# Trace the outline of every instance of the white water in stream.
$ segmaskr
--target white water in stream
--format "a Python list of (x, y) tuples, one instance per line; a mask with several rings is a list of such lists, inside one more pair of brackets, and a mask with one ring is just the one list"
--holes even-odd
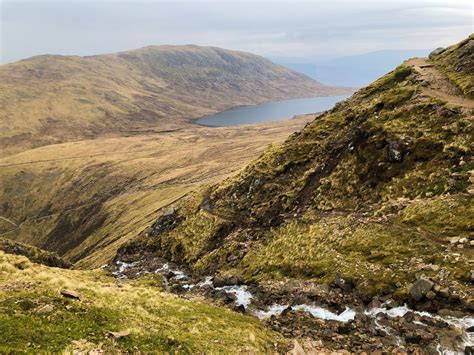
[[(213, 276), (206, 276), (203, 281), (195, 284), (187, 283), (188, 276), (182, 271), (177, 269), (173, 270), (167, 262), (159, 268), (154, 271), (154, 273), (171, 273), (175, 279), (183, 282), (181, 285), (184, 289), (189, 290), (208, 286), (216, 290), (222, 290), (235, 296), (235, 304), (238, 306), (244, 306), (251, 314), (259, 319), (280, 315), (289, 305), (276, 303), (269, 306), (265, 310), (249, 309), (252, 303), (253, 296), (246, 285), (237, 285), (218, 287), (213, 287)], [(378, 315), (382, 314), (391, 318), (402, 317), (409, 312), (436, 320), (443, 321), (464, 332), (461, 347), (474, 346), (474, 333), (469, 333), (465, 330), (474, 326), (474, 317), (465, 317), (461, 318), (451, 317), (443, 317), (426, 312), (422, 312), (409, 309), (405, 304), (403, 306), (391, 308), (383, 307), (372, 308), (361, 311), (360, 313), (373, 318), (376, 325), (389, 336), (394, 330), (379, 323), (377, 319)], [(317, 318), (330, 321), (336, 321), (344, 323), (354, 320), (358, 312), (348, 307), (342, 313), (337, 314), (327, 309), (315, 304), (301, 304), (290, 307), (293, 310), (306, 312)], [(136, 265), (138, 263), (129, 263), (117, 261), (117, 269), (112, 274), (119, 278), (127, 278), (124, 273), (127, 269)], [(451, 350), (438, 345), (437, 350), (440, 354), (447, 355), (464, 353)], [(137, 272), (136, 275), (148, 273), (148, 271)], [(416, 324), (425, 325), (421, 322), (416, 322)]]

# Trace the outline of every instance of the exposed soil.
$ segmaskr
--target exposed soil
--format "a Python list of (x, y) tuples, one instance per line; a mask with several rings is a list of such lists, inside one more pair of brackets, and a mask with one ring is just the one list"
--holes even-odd
[(423, 92), (430, 96), (441, 99), (453, 105), (460, 106), (470, 109), (474, 109), (474, 101), (464, 97), (460, 89), (453, 84), (448, 78), (448, 77), (441, 72), (433, 65), (428, 62), (426, 58), (414, 58), (405, 62), (405, 64), (410, 66), (417, 71), (421, 77), (422, 88)]

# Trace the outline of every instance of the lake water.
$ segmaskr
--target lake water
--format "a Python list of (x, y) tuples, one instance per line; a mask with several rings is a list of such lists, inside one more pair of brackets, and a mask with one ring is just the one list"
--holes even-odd
[(296, 115), (306, 114), (320, 112), (330, 109), (338, 102), (345, 99), (351, 95), (343, 95), (339, 96), (320, 97), (277, 101), (251, 106), (243, 106), (234, 108), (211, 115), (199, 118), (195, 123), (208, 126), (233, 126), (237, 125), (259, 123), (273, 121), (283, 120), (291, 118)]

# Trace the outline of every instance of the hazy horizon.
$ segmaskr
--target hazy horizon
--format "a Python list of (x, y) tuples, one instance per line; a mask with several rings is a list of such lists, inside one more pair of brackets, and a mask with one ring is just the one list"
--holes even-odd
[(207, 45), (250, 52), (281, 61), (307, 61), (316, 58), (322, 60), (388, 50), (426, 50), (451, 44), (464, 38), (473, 32), (473, 5), (468, 1), (419, 0), (415, 3), (406, 1), (334, 1), (329, 4), (316, 1), (276, 2), (260, 1), (255, 3), (224, 1), (219, 2), (197, 1), (131, 1), (121, 2), (101, 0), (96, 2), (78, 1), (63, 2), (53, 1), (22, 1), (2, 0), (1, 5), (1, 37), (0, 62), (6, 63), (40, 54), (91, 55), (129, 50), (149, 45), (176, 44)]

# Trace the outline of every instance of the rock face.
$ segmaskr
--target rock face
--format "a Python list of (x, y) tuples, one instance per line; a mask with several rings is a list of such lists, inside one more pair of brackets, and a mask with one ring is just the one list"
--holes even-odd
[(167, 231), (171, 230), (179, 221), (180, 220), (176, 218), (177, 214), (177, 209), (173, 208), (171, 208), (163, 214), (160, 218), (158, 218), (156, 222), (152, 225), (150, 233), (153, 237), (153, 235), (158, 235)]
[(41, 264), (48, 266), (64, 268), (71, 268), (72, 264), (64, 260), (54, 253), (50, 252), (28, 245), (16, 241), (0, 238), (0, 250), (10, 254), (18, 255), (22, 255), (28, 258), (33, 262)]
[(422, 277), (423, 278), (420, 278), (416, 281), (415, 282), (410, 289), (410, 294), (413, 298), (414, 300), (419, 301), (428, 294), (435, 284), (430, 280)]
[(389, 162), (395, 163), (402, 162), (407, 152), (406, 151), (406, 147), (404, 143), (399, 141), (394, 141), (396, 142), (390, 142), (388, 145), (388, 158)]

